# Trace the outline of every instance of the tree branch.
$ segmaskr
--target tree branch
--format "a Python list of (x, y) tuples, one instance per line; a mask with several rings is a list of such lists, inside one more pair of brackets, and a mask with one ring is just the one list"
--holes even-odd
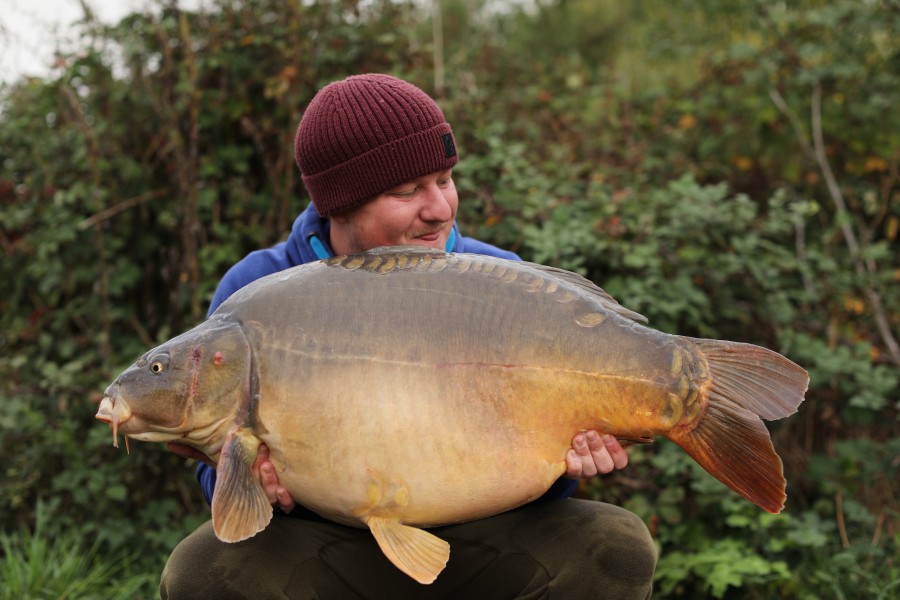
[(787, 118), (804, 153), (809, 159), (815, 162), (825, 181), (828, 192), (836, 210), (836, 220), (850, 252), (855, 271), (862, 280), (862, 290), (873, 313), (878, 332), (893, 362), (900, 365), (900, 348), (891, 328), (891, 323), (884, 308), (880, 294), (872, 286), (867, 283), (868, 279), (877, 275), (877, 265), (873, 259), (865, 257), (852, 225), (852, 219), (842, 192), (827, 157), (822, 126), (821, 104), (822, 86), (817, 82), (813, 89), (811, 100), (811, 115), (810, 119), (812, 142), (811, 144), (803, 129), (802, 121), (787, 103), (779, 91), (775, 87), (769, 89), (769, 96), (782, 114)]
[(863, 278), (863, 290), (873, 311), (877, 327), (883, 341), (894, 363), (900, 365), (900, 348), (891, 329), (891, 325), (883, 306), (880, 294), (866, 282), (866, 278), (877, 275), (877, 265), (873, 259), (864, 257), (851, 223), (850, 215), (840, 188), (828, 161), (825, 148), (821, 116), (821, 84), (817, 82), (813, 89), (811, 101), (811, 124), (815, 159), (825, 179), (828, 190), (837, 210), (837, 221), (851, 254), (856, 273)]
[(817, 82), (813, 89), (811, 101), (811, 122), (813, 142), (814, 143), (813, 156), (825, 180), (829, 194), (837, 210), (837, 221), (856, 265), (858, 274), (865, 274), (867, 269), (871, 274), (875, 269), (875, 265), (870, 262), (863, 264), (859, 244), (852, 226), (849, 212), (844, 197), (828, 161), (826, 153), (822, 130), (821, 113), (821, 84)]
[(167, 194), (169, 190), (158, 190), (149, 192), (124, 200), (89, 217), (80, 222), (77, 226), (79, 230), (84, 230), (96, 225), (101, 222), (109, 219), (121, 212), (152, 199), (158, 198)]
[(444, 47), (442, 17), (440, 0), (432, 0), (432, 24), (433, 46), (434, 76), (436, 94), (439, 98), (444, 96), (445, 77), (444, 74)]
[(775, 87), (769, 89), (769, 95), (773, 102), (782, 114), (786, 116), (790, 123), (805, 155), (811, 160), (815, 160), (815, 153), (806, 136), (800, 119), (787, 103), (779, 91)]

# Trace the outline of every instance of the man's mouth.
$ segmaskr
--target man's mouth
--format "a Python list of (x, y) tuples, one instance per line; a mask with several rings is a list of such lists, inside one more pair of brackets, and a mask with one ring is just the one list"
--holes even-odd
[(439, 240), (443, 232), (443, 227), (438, 229), (430, 232), (416, 234), (412, 237), (417, 240), (429, 243), (435, 242)]

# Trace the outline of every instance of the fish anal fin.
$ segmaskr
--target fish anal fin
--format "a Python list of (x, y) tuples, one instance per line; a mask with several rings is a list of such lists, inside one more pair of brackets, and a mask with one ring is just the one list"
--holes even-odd
[(222, 449), (217, 466), (217, 479), (211, 507), (213, 526), (217, 538), (225, 542), (238, 542), (249, 538), (266, 528), (272, 517), (272, 507), (258, 479), (253, 475), (252, 466), (256, 458), (260, 440), (246, 430), (239, 430), (229, 435)]
[(638, 444), (648, 444), (654, 441), (654, 436), (641, 436), (631, 435), (615, 434), (615, 437), (622, 447), (629, 447)]
[(449, 559), (450, 547), (447, 542), (422, 529), (401, 524), (396, 518), (370, 517), (366, 522), (377, 542), (385, 555), (395, 566), (421, 584), (431, 584), (444, 568)]

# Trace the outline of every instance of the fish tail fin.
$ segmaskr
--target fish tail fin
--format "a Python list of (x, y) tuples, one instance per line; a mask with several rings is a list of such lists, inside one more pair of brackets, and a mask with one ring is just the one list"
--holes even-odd
[(690, 339), (705, 357), (709, 371), (709, 379), (704, 386), (707, 403), (705, 414), (692, 430), (674, 430), (669, 437), (680, 446), (706, 470), (730, 488), (770, 513), (779, 513), (784, 508), (786, 483), (781, 460), (774, 448), (768, 431), (761, 419), (771, 420), (785, 417), (795, 412), (803, 400), (809, 379), (805, 370), (776, 352), (753, 345), (713, 340)]

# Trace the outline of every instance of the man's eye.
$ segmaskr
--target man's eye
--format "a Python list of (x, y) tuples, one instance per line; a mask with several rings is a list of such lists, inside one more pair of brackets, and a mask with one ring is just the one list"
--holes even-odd
[(410, 198), (414, 196), (416, 192), (416, 188), (411, 190), (395, 192), (392, 195), (399, 198)]

